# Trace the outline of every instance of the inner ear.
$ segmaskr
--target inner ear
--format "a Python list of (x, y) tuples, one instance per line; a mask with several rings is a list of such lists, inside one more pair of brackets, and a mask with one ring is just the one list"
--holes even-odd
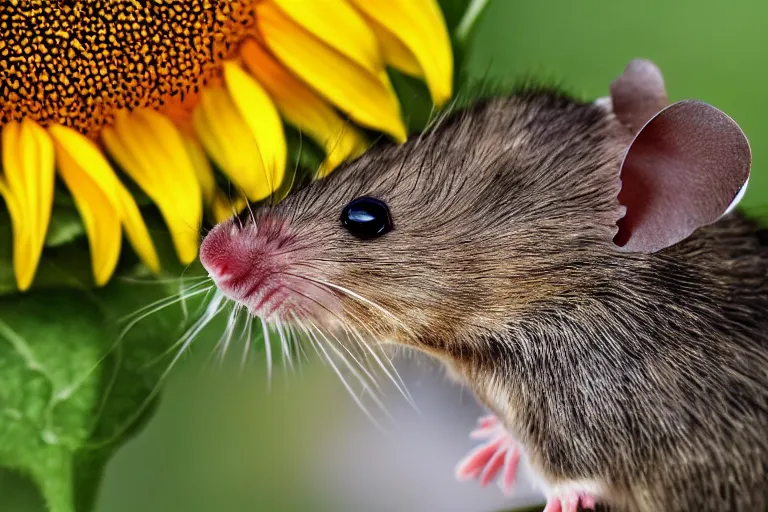
[(732, 119), (716, 108), (697, 100), (687, 100), (673, 104), (657, 113), (640, 130), (626, 152), (620, 171), (622, 185), (618, 201), (626, 207), (626, 214), (618, 223), (619, 230), (614, 241), (623, 251), (654, 252), (670, 246), (686, 238), (700, 227), (713, 223), (726, 212), (743, 189), (749, 177), (751, 162), (751, 154), (746, 135)]
[(629, 62), (622, 75), (613, 82), (610, 87), (612, 110), (621, 123), (630, 128), (636, 134), (650, 119), (668, 105), (668, 99), (664, 81), (661, 71), (653, 62), (643, 59), (636, 59)]

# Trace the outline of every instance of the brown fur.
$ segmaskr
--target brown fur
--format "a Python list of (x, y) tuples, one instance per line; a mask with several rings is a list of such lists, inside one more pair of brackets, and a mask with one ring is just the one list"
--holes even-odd
[[(345, 308), (385, 337), (435, 355), (460, 375), (526, 448), (535, 469), (551, 482), (594, 478), (607, 489), (606, 503), (619, 509), (651, 511), (762, 510), (768, 503), (768, 247), (755, 225), (734, 214), (671, 248), (652, 255), (618, 252), (611, 241), (620, 215), (618, 166), (630, 136), (606, 110), (548, 91), (527, 90), (506, 98), (486, 101), (446, 118), (430, 131), (402, 146), (382, 146), (286, 199), (271, 211), (288, 219), (293, 240), (307, 252), (305, 270), (318, 278), (341, 285), (389, 309), (402, 323), (396, 322), (376, 309), (346, 298)], [(361, 242), (342, 229), (338, 216), (348, 200), (370, 194), (388, 202), (395, 230), (378, 239)]]

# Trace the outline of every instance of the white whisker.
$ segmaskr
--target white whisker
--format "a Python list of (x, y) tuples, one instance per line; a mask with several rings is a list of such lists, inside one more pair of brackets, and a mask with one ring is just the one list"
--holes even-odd
[[(360, 343), (371, 355), (405, 399), (416, 411), (420, 412), (414, 400), (407, 387), (394, 366), (390, 360), (385, 355), (384, 357), (392, 371), (390, 372), (384, 364), (382, 360), (375, 352), (370, 343), (366, 343), (362, 338), (361, 334), (351, 326), (350, 327), (355, 332)], [(372, 342), (378, 338), (365, 323), (358, 317), (351, 313), (346, 313), (350, 316), (364, 329), (367, 331), (372, 338)]]
[(189, 318), (189, 313), (187, 305), (187, 300), (191, 297), (187, 294), (193, 290), (200, 285), (210, 282), (213, 285), (213, 281), (210, 277), (206, 277), (202, 282), (198, 282), (187, 287), (185, 287), (185, 281), (182, 281), (179, 285), (179, 295), (183, 297), (181, 302), (181, 306), (183, 318), (183, 322), (186, 323)]
[[(222, 303), (225, 298), (223, 294), (217, 293), (214, 297), (206, 310), (206, 314), (196, 321), (194, 325), (169, 350), (164, 352), (163, 357), (171, 350), (181, 342), (181, 346), (174, 357), (159, 378), (157, 382), (142, 404), (138, 408), (136, 412), (118, 429), (108, 438), (100, 442), (89, 446), (89, 448), (96, 448), (108, 445), (112, 443), (123, 435), (127, 429), (134, 425), (137, 420), (144, 412), (146, 408), (160, 391), (162, 384), (168, 376), (179, 360), (196, 338), (196, 336), (223, 308)], [(151, 366), (151, 363), (144, 366)]]
[[(392, 371), (391, 373), (384, 365), (379, 357), (370, 346), (370, 344), (365, 342), (359, 332), (355, 329), (355, 337), (349, 329), (347, 323), (336, 313), (317, 300), (300, 292), (294, 291), (309, 300), (315, 303), (338, 320), (340, 324), (350, 338), (361, 346), (368, 350), (391, 381), (413, 409), (420, 413), (415, 401), (407, 389), (407, 387), (394, 366), (389, 359), (385, 357)], [(358, 317), (351, 313), (347, 312), (347, 314), (356, 320), (362, 327), (366, 329), (371, 336), (374, 342), (378, 337)], [(317, 281), (311, 281), (319, 288), (327, 288), (324, 283)], [(342, 344), (346, 351), (350, 350)], [(361, 368), (364, 366), (356, 361)]]
[(215, 285), (211, 285), (208, 289), (199, 306), (195, 311), (195, 316), (202, 314), (202, 313), (209, 303), (210, 303), (209, 296), (212, 293), (216, 294), (220, 292)]
[(301, 364), (302, 358), (301, 359), (302, 354), (305, 362), (309, 363), (309, 355), (301, 342), (301, 340), (295, 326), (290, 326), (290, 331), (292, 344), (291, 346), (295, 347), (295, 350), (300, 372), (301, 372), (302, 368)]
[(172, 283), (182, 283), (185, 281), (198, 281), (212, 279), (208, 276), (202, 276), (182, 277), (163, 279), (142, 279), (126, 276), (115, 276), (115, 280), (127, 282), (140, 285), (160, 285)]
[(223, 343), (219, 352), (219, 367), (223, 366), (229, 347), (233, 337), (238, 318), (238, 314), (240, 309), (240, 305), (234, 305), (227, 320), (227, 324), (223, 335), (220, 339), (219, 343)]
[[(152, 307), (153, 305), (147, 306), (151, 309), (143, 308), (145, 312), (132, 320), (121, 331), (118, 339), (121, 339), (138, 323), (149, 316), (170, 306), (181, 301), (210, 291), (210, 289), (200, 289), (182, 296), (176, 296), (164, 299), (161, 300), (159, 305)], [(127, 319), (135, 314), (128, 315)], [(124, 321), (126, 317), (120, 320)], [(210, 288), (214, 288), (212, 284)]]
[(294, 370), (293, 363), (290, 355), (287, 338), (285, 331), (284, 331), (282, 322), (280, 320), (276, 320), (276, 328), (280, 339), (283, 370), (286, 373), (286, 360), (292, 371)]
[[(348, 369), (359, 382), (364, 391), (368, 391), (374, 402), (379, 408), (383, 412), (393, 421), (395, 420), (390, 414), (374, 390), (369, 384), (369, 380), (365, 379), (354, 367), (347, 359), (343, 353), (337, 349), (328, 337), (313, 322), (309, 321), (315, 332), (324, 338), (329, 348), (333, 350), (335, 354), (339, 357)], [(371, 384), (378, 387), (374, 378), (359, 362), (347, 348), (347, 351), (360, 368), (368, 377)], [(316, 337), (315, 337), (319, 344), (322, 342)]]
[(249, 327), (251, 323), (252, 318), (245, 308), (240, 309), (245, 312), (239, 316), (244, 317), (243, 325), (242, 329), (240, 333), (240, 338), (241, 342), (246, 342), (249, 338)]
[(375, 308), (400, 324), (401, 326), (410, 331), (410, 328), (406, 325), (395, 315), (383, 307), (376, 303), (344, 287), (325, 281), (304, 276), (299, 276), (312, 282), (330, 287), (358, 300)]
[(244, 335), (245, 339), (242, 357), (241, 360), (241, 366), (240, 370), (241, 374), (245, 370), (252, 342), (253, 332), (253, 322), (256, 320), (252, 317), (247, 315), (244, 328)]
[(193, 325), (184, 332), (178, 341), (173, 344), (158, 357), (146, 364), (145, 367), (151, 366), (164, 358), (177, 347), (182, 346), (182, 348), (187, 347), (208, 324), (215, 317), (223, 310), (226, 305), (224, 295), (217, 291), (214, 295), (207, 307), (205, 312), (199, 319), (195, 321)]
[[(304, 323), (292, 314), (293, 319), (299, 329), (307, 336), (306, 338), (315, 351), (323, 365), (326, 365), (326, 361), (322, 357), (320, 352), (315, 344), (314, 340), (310, 337), (308, 333), (308, 329)], [(309, 363), (309, 359), (305, 352), (306, 359)]]
[[(187, 293), (194, 290), (199, 286), (208, 283), (214, 285), (213, 279), (209, 276), (202, 276), (185, 278), (184, 273), (183, 272), (179, 279), (179, 295), (184, 297), (181, 302), (181, 306), (183, 318), (183, 322), (186, 323), (189, 318), (189, 311), (187, 305), (187, 301), (190, 297)], [(189, 266), (183, 270), (185, 273)], [(211, 287), (208, 288), (210, 291)]]
[[(364, 373), (373, 386), (375, 386), (378, 390), (382, 390), (376, 379), (370, 372), (355, 356), (344, 343), (340, 341), (336, 335), (333, 335), (334, 339), (336, 340), (337, 344), (343, 348), (355, 362), (358, 366)], [(330, 343), (328, 336), (321, 331), (318, 326), (310, 321), (310, 322), (315, 329)]]
[(272, 362), (271, 341), (269, 333), (269, 327), (267, 323), (264, 319), (260, 319), (263, 334), (265, 349), (265, 353), (267, 368), (267, 374), (268, 388), (272, 387), (271, 386), (272, 374)]
[(189, 329), (182, 336), (178, 342), (174, 343), (173, 347), (181, 345), (179, 349), (160, 379), (162, 380), (170, 372), (180, 358), (189, 347), (193, 343), (197, 336), (210, 322), (214, 318), (222, 311), (226, 304), (224, 295), (217, 293), (214, 297), (206, 310), (206, 313)]
[(341, 372), (328, 353), (323, 347), (319, 340), (315, 337), (313, 333), (303, 325), (301, 326), (309, 338), (314, 340), (312, 344), (320, 349), (328, 362), (331, 366), (352, 398), (361, 410), (372, 423), (382, 432), (386, 432), (376, 419), (365, 406), (346, 380)]
[(256, 220), (254, 212), (251, 206), (250, 201), (247, 200), (246, 203), (247, 209), (248, 207), (250, 217), (254, 225), (255, 223), (256, 225)]
[[(207, 289), (202, 287), (207, 283), (199, 283), (187, 289), (186, 293), (179, 292), (179, 294), (170, 295), (170, 296), (159, 299), (117, 319), (118, 323), (122, 323), (130, 320), (136, 316), (140, 315), (148, 310), (155, 312), (182, 300), (198, 294), (213, 287), (211, 284)], [(159, 306), (161, 306), (157, 309), (153, 309)]]

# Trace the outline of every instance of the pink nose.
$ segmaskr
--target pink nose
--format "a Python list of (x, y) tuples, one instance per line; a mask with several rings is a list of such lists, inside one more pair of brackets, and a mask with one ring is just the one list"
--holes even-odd
[(227, 226), (219, 225), (214, 228), (204, 239), (201, 245), (200, 252), (200, 261), (211, 276), (217, 279), (225, 278), (231, 275), (232, 269), (230, 258), (233, 248), (233, 240), (228, 234)]
[(209, 270), (209, 274), (218, 279), (225, 278), (230, 276), (230, 269), (229, 265), (225, 262), (216, 262), (218, 263), (211, 264)]

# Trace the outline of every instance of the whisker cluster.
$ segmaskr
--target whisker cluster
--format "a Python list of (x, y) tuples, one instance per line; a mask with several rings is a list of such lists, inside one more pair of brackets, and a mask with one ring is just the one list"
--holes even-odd
[[(192, 284), (180, 282), (178, 293), (146, 305), (120, 319), (124, 326), (119, 337), (119, 342), (137, 324), (146, 318), (166, 308), (180, 303), (186, 317), (186, 301), (196, 297), (203, 300), (194, 315), (195, 319), (167, 350), (145, 366), (150, 367), (173, 355), (137, 415), (153, 400), (166, 378), (208, 325), (227, 310), (225, 327), (209, 357), (222, 367), (233, 346), (241, 346), (240, 371), (245, 371), (256, 337), (261, 336), (263, 341), (268, 387), (273, 377), (273, 340), (281, 355), (283, 373), (301, 370), (301, 360), (310, 360), (304, 345), (311, 346), (321, 362), (331, 367), (358, 407), (379, 430), (386, 433), (386, 429), (373, 412), (372, 406), (394, 425), (394, 419), (387, 409), (383, 399), (384, 389), (379, 379), (383, 376), (390, 382), (414, 409), (418, 410), (412, 397), (382, 345), (385, 338), (351, 311), (334, 312), (319, 301), (297, 290), (288, 289), (289, 293), (314, 303), (334, 318), (338, 328), (328, 329), (314, 319), (304, 317), (289, 309), (286, 314), (287, 318), (278, 318), (268, 321), (251, 315), (244, 306), (227, 298), (207, 276), (184, 279)], [(355, 302), (377, 310), (402, 328), (407, 328), (396, 315), (382, 306), (342, 286), (323, 280), (295, 274), (287, 274), (333, 294), (342, 294)]]

